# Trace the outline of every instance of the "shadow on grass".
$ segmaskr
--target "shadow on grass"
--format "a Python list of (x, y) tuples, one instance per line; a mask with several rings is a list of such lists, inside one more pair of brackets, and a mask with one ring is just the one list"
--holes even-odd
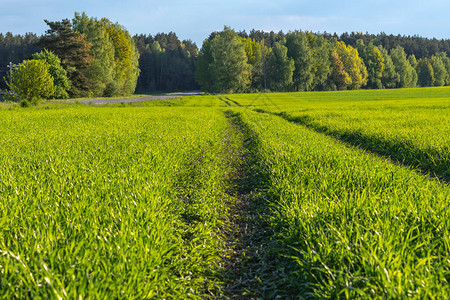
[(353, 131), (346, 131), (334, 129), (315, 123), (313, 118), (309, 116), (292, 116), (284, 112), (278, 113), (271, 112), (260, 109), (253, 110), (259, 113), (266, 113), (280, 117), (292, 123), (302, 125), (317, 132), (326, 134), (348, 144), (389, 159), (394, 162), (417, 170), (421, 173), (431, 177), (435, 177), (446, 183), (450, 183), (450, 161), (444, 157), (437, 151), (433, 149), (424, 150), (416, 148), (410, 141), (404, 140), (388, 140), (378, 136), (366, 135), (357, 130)]
[(229, 241), (228, 246), (231, 250), (229, 256), (225, 261), (225, 269), (222, 280), (224, 282), (223, 297), (227, 299), (288, 299), (297, 298), (306, 292), (298, 289), (298, 282), (302, 276), (298, 273), (298, 267), (286, 254), (291, 251), (276, 238), (276, 234), (270, 224), (270, 202), (277, 196), (270, 194), (269, 189), (271, 184), (270, 171), (263, 161), (260, 152), (260, 141), (258, 136), (242, 119), (239, 113), (229, 110), (224, 113), (232, 127), (242, 134), (242, 155), (237, 158), (240, 162), (239, 168), (232, 180), (233, 189), (229, 192), (236, 198), (236, 203), (231, 215), (231, 226), (227, 235)]

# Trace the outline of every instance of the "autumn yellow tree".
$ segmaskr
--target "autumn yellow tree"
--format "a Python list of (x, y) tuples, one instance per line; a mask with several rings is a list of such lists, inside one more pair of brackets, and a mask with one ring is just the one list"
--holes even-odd
[(266, 74), (267, 61), (269, 54), (269, 48), (264, 45), (264, 41), (257, 42), (253, 39), (240, 37), (241, 41), (245, 44), (245, 50), (251, 70), (250, 75), (251, 86), (260, 89), (265, 88), (265, 78)]
[(346, 71), (343, 63), (337, 51), (333, 51), (331, 55), (332, 69), (331, 77), (336, 86), (337, 90), (345, 90), (352, 83), (352, 79)]
[[(343, 65), (343, 70), (347, 73), (351, 80), (352, 81), (348, 84), (348, 88), (353, 89), (358, 89), (367, 83), (368, 75), (367, 70), (363, 62), (358, 53), (357, 49), (347, 45), (343, 42), (337, 42), (334, 48), (333, 55), (336, 64), (336, 58), (337, 56)], [(342, 80), (341, 83), (349, 81), (346, 78), (343, 82)], [(344, 78), (344, 76), (340, 78)]]
[(114, 48), (114, 77), (118, 90), (118, 94), (126, 95), (134, 92), (139, 74), (139, 54), (136, 49), (134, 42), (126, 29), (121, 25), (113, 23), (104, 17), (101, 21), (102, 21), (113, 44)]

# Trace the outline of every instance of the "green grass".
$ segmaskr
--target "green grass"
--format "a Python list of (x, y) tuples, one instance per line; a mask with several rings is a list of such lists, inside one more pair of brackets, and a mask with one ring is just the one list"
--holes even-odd
[(396, 90), (226, 95), (206, 95), (127, 104), (90, 105), (49, 101), (34, 107), (0, 104), (0, 210), (0, 298), (155, 298), (186, 299), (253, 297), (272, 298), (448, 298), (450, 294), (450, 229), (449, 188), (450, 87)]
[(283, 257), (289, 257), (293, 264), (282, 266), (290, 271), (285, 278), (273, 278), (267, 282), (267, 286), (275, 286), (275, 293), (290, 297), (300, 293), (306, 297), (331, 298), (344, 297), (353, 299), (359, 297), (381, 298), (430, 297), (444, 298), (450, 294), (448, 282), (450, 271), (448, 258), (450, 254), (450, 211), (448, 207), (450, 188), (440, 182), (412, 172), (406, 168), (347, 146), (342, 143), (272, 115), (243, 111), (243, 119), (260, 138), (259, 155), (271, 179), (267, 187), (269, 211), (261, 217), (270, 221), (274, 238), (279, 242), (269, 250)]
[(223, 189), (227, 171), (220, 155), (223, 151), (222, 138), (227, 125), (221, 112), (202, 109), (128, 108), (95, 108), (81, 106), (64, 109), (28, 109), (0, 112), (2, 138), (0, 142), (0, 158), (2, 165), (0, 172), (0, 205), (2, 213), (0, 224), (0, 298), (57, 297), (140, 298), (149, 297), (202, 298), (218, 289), (217, 262), (221, 255), (223, 240), (218, 229), (223, 225), (227, 208), (227, 197)]
[(258, 100), (251, 100), (252, 97), (240, 96), (236, 97), (241, 104), (252, 103), (252, 108), (259, 109), (279, 115), (289, 121), (303, 125), (369, 151), (388, 157), (396, 161), (416, 168), (450, 182), (450, 87), (442, 88), (431, 88), (387, 90), (322, 93), (272, 94), (259, 96)]

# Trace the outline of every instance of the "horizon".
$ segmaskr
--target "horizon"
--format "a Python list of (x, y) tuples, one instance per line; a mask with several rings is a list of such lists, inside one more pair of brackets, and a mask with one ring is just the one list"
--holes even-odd
[[(417, 36), (431, 39), (446, 40), (450, 38), (446, 28), (450, 28), (450, 21), (444, 12), (450, 10), (450, 3), (440, 0), (432, 0), (425, 3), (416, 0), (391, 3), (386, 0), (372, 0), (356, 4), (346, 0), (338, 4), (328, 0), (322, 0), (311, 3), (304, 1), (281, 0), (276, 3), (265, 1), (234, 1), (209, 5), (206, 1), (198, 0), (187, 3), (177, 0), (171, 0), (164, 3), (153, 1), (133, 0), (123, 3), (116, 0), (110, 1), (100, 0), (93, 3), (86, 0), (81, 0), (77, 2), (49, 0), (34, 1), (26, 0), (0, 0), (4, 9), (0, 13), (0, 34), (10, 32), (15, 35), (19, 34), (34, 33), (38, 35), (45, 34), (48, 27), (43, 20), (58, 21), (64, 19), (73, 19), (75, 12), (84, 12), (90, 17), (101, 18), (105, 17), (124, 26), (132, 36), (138, 34), (153, 35), (174, 32), (180, 40), (192, 40), (200, 49), (204, 40), (214, 31), (221, 31), (225, 25), (235, 30), (249, 33), (252, 29), (264, 31), (285, 32), (299, 30), (320, 33), (338, 34), (356, 32), (375, 34), (384, 33), (388, 35)], [(141, 7), (137, 11), (134, 7)]]

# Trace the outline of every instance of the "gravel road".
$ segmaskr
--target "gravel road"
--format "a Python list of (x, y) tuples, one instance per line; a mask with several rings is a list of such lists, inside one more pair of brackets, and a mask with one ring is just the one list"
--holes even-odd
[(186, 96), (197, 95), (201, 94), (204, 91), (190, 91), (188, 92), (183, 92), (171, 94), (153, 96), (149, 96), (136, 98), (125, 99), (121, 98), (113, 99), (99, 99), (85, 100), (79, 101), (80, 103), (93, 104), (117, 103), (122, 103), (139, 102), (151, 100), (162, 99), (170, 99), (182, 97)]

